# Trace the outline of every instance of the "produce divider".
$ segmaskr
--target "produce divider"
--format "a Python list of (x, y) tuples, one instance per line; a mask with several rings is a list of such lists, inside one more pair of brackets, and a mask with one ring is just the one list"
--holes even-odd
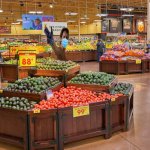
[(99, 67), (99, 71), (102, 72), (110, 73), (119, 75), (120, 74), (138, 73), (141, 73), (150, 72), (150, 60), (141, 60), (141, 62), (137, 63), (138, 62), (131, 60), (133, 61), (129, 60), (131, 61), (112, 61), (102, 60), (101, 62), (100, 60)]
[(101, 85), (87, 84), (81, 84), (71, 83), (67, 82), (67, 86), (74, 86), (88, 90), (97, 92), (106, 91), (104, 92), (109, 92), (110, 89), (114, 87), (117, 83), (118, 81), (116, 77), (111, 83), (108, 84), (110, 85)]

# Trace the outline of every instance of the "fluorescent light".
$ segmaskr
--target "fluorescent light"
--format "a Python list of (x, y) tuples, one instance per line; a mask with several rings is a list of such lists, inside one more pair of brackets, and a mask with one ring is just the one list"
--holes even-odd
[(71, 12), (66, 12), (65, 15), (74, 16), (78, 14), (79, 13)]
[(108, 14), (98, 14), (95, 16), (101, 17), (108, 16)]
[(103, 20), (93, 20), (96, 22), (101, 22)]
[(124, 14), (121, 16), (126, 17), (133, 17), (135, 15), (131, 14)]
[(71, 23), (77, 22), (74, 20), (69, 20), (66, 22)]
[(13, 22), (12, 25), (16, 25), (20, 24), (20, 22)]
[(22, 22), (24, 20), (20, 19), (17, 19), (17, 22)]
[(83, 21), (79, 23), (84, 24), (87, 22)]
[(90, 18), (84, 17), (79, 19), (83, 20), (88, 20)]
[(0, 13), (4, 12), (3, 11), (0, 7)]
[(120, 8), (121, 11), (125, 11), (130, 12), (134, 10), (134, 8), (133, 7), (130, 7), (126, 8)]
[(29, 11), (30, 14), (43, 14), (43, 11)]

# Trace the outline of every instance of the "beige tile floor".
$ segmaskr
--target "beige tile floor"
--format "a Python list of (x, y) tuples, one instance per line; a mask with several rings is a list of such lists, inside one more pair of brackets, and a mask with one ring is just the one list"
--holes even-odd
[[(145, 73), (147, 74), (139, 74), (118, 76), (119, 80), (120, 81), (124, 81), (132, 83), (135, 87), (134, 108), (134, 117), (133, 122), (131, 126), (131, 129), (127, 132), (119, 132), (114, 134), (110, 139), (106, 140), (101, 137), (94, 138), (87, 140), (67, 145), (66, 144), (65, 150), (150, 150), (150, 73)], [(89, 70), (94, 71), (98, 71), (98, 63), (94, 62), (90, 62), (86, 63), (80, 63), (81, 65), (81, 71), (87, 71)], [(0, 150), (21, 150), (7, 144), (4, 144), (0, 143)]]

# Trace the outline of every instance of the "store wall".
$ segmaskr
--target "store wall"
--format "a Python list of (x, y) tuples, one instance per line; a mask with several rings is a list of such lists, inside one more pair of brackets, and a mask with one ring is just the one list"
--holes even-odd
[[(80, 30), (81, 34), (91, 34), (100, 33), (101, 31), (101, 24), (99, 23), (91, 23), (93, 24), (86, 25), (82, 25), (80, 26)], [(11, 34), (6, 34), (9, 35), (22, 35), (37, 34), (42, 34), (42, 31), (39, 31), (35, 30), (37, 31), (31, 30), (22, 30), (22, 25), (12, 25), (11, 28)], [(78, 34), (78, 26), (70, 25), (68, 27), (70, 31), (70, 34)]]

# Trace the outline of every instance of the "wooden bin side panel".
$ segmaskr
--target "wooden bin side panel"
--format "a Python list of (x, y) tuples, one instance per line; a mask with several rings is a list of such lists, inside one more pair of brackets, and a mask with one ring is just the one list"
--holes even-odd
[(6, 142), (10, 144), (12, 144), (16, 146), (22, 147), (26, 150), (28, 149), (27, 130), (27, 112), (20, 111), (7, 109), (0, 108), (0, 117), (2, 121), (0, 123), (0, 141)]
[(126, 120), (127, 116), (127, 104), (126, 106), (127, 97), (125, 96), (123, 96), (121, 97), (114, 102), (111, 102), (110, 118), (110, 123), (111, 131), (110, 135), (111, 134), (114, 132), (121, 130), (125, 130), (127, 122)]
[(128, 73), (134, 73), (143, 72), (142, 62), (141, 64), (136, 64), (136, 62), (134, 61), (128, 61)]
[(127, 69), (128, 71), (127, 66), (127, 62), (125, 61), (121, 61), (119, 62), (118, 63), (118, 74), (127, 74)]
[(148, 72), (150, 72), (150, 60), (142, 60), (143, 66), (143, 73)]
[(66, 52), (66, 56), (67, 60), (78, 61), (83, 61), (83, 58), (82, 51), (71, 51), (73, 52), (69, 51), (71, 52)]
[(57, 149), (57, 121), (56, 110), (48, 110), (40, 112), (39, 114), (35, 114), (32, 112), (29, 113), (29, 131), (30, 135), (29, 137), (30, 149), (32, 150), (41, 149), (45, 149), (52, 148)]
[(63, 140), (63, 143), (68, 143), (85, 139), (100, 135), (104, 135), (107, 134), (106, 131), (107, 126), (106, 123), (107, 122), (106, 119), (106, 105), (104, 104), (101, 104), (97, 105), (90, 105), (90, 115), (79, 117), (73, 118), (73, 108), (71, 107), (67, 108), (63, 110), (58, 110), (59, 116), (59, 132), (60, 140), (58, 141), (61, 141), (60, 144)]
[(4, 65), (6, 64), (1, 64), (0, 67), (1, 74), (2, 80), (5, 80), (9, 82), (13, 82), (17, 80), (18, 78), (18, 66), (16, 65), (6, 65), (8, 64)]

